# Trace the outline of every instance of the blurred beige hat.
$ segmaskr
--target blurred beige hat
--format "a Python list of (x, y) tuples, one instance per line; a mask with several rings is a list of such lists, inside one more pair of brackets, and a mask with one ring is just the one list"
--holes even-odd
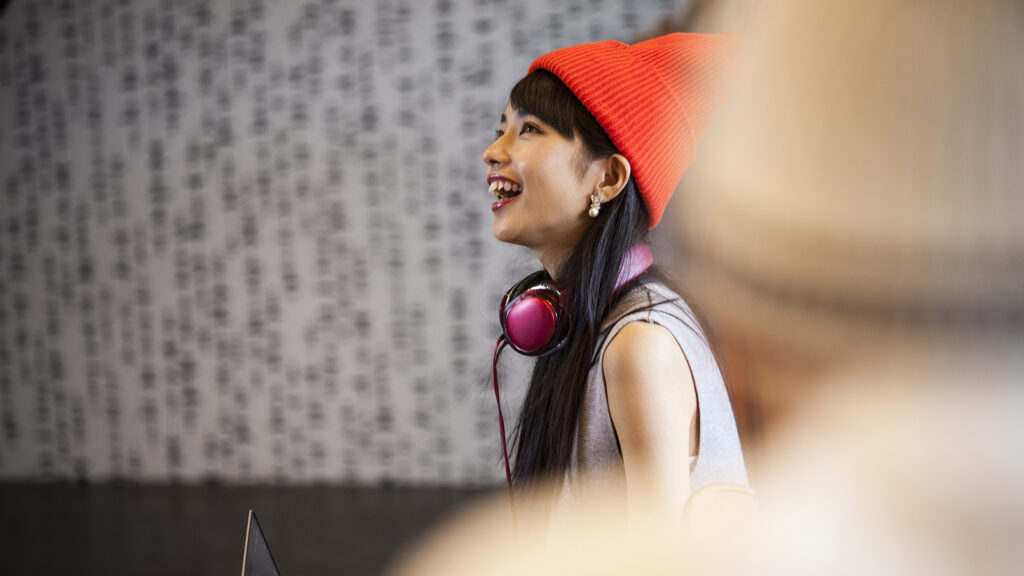
[(828, 347), (885, 330), (972, 326), (1021, 328), (1024, 318), (1024, 140), (1024, 6), (1020, 2), (886, 1), (830, 2), (779, 0), (759, 5), (747, 35), (748, 51), (733, 96), (709, 134), (673, 208), (686, 243), (699, 261), (698, 287), (716, 315), (733, 325), (791, 345)]

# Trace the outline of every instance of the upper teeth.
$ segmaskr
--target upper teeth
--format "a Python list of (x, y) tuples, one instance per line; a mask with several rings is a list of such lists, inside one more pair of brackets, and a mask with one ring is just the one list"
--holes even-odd
[(520, 185), (507, 180), (495, 180), (490, 183), (489, 190), (492, 194), (499, 198), (504, 195), (503, 192), (518, 192), (522, 189)]

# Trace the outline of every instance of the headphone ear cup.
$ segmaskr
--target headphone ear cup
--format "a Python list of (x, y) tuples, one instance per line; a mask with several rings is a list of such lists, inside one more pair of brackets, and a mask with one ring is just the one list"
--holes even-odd
[(516, 349), (528, 354), (540, 354), (554, 338), (557, 331), (559, 317), (556, 305), (548, 295), (539, 290), (535, 290), (522, 296), (512, 305), (506, 309), (505, 320), (505, 332), (509, 341)]
[(533, 279), (529, 277), (511, 289), (503, 299), (499, 319), (506, 339), (512, 347), (522, 354), (534, 356), (541, 355), (560, 347), (567, 332), (565, 315), (562, 308), (560, 292), (549, 284), (542, 282), (528, 282)]

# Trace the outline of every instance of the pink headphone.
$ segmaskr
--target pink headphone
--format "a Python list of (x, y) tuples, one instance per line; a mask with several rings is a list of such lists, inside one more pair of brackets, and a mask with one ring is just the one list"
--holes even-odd
[[(564, 344), (569, 328), (569, 322), (564, 311), (562, 293), (548, 282), (541, 280), (545, 272), (541, 271), (527, 277), (513, 286), (504, 296), (500, 304), (499, 319), (505, 340), (519, 353), (531, 356), (540, 356), (558, 349)], [(644, 244), (637, 244), (628, 251), (621, 266), (614, 290), (617, 290), (646, 271), (654, 261), (649, 248)]]
[[(511, 504), (511, 474), (496, 371), (498, 356), (506, 343), (524, 355), (539, 356), (554, 351), (564, 345), (569, 329), (569, 320), (564, 311), (562, 293), (550, 283), (542, 280), (544, 272), (540, 271), (527, 277), (508, 290), (502, 299), (499, 314), (499, 318), (503, 333), (496, 343), (492, 368), (492, 375), (496, 400), (498, 406), (499, 424), (510, 502)], [(614, 291), (643, 274), (653, 264), (653, 257), (646, 244), (636, 244), (627, 252), (620, 268)]]

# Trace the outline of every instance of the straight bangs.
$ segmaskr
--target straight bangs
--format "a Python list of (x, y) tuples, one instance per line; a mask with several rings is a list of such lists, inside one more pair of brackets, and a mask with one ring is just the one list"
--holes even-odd
[(575, 128), (584, 120), (577, 117), (581, 109), (589, 116), (590, 115), (567, 86), (555, 74), (543, 69), (538, 69), (522, 78), (511, 90), (509, 101), (511, 108), (522, 114), (531, 114), (550, 126), (569, 140), (575, 140)]
[(538, 69), (522, 78), (511, 90), (509, 104), (517, 113), (534, 115), (569, 140), (575, 141), (578, 136), (581, 140), (584, 153), (579, 159), (577, 169), (582, 176), (586, 169), (585, 161), (608, 156), (618, 153), (618, 149), (596, 119), (567, 86), (553, 73), (544, 69)]

